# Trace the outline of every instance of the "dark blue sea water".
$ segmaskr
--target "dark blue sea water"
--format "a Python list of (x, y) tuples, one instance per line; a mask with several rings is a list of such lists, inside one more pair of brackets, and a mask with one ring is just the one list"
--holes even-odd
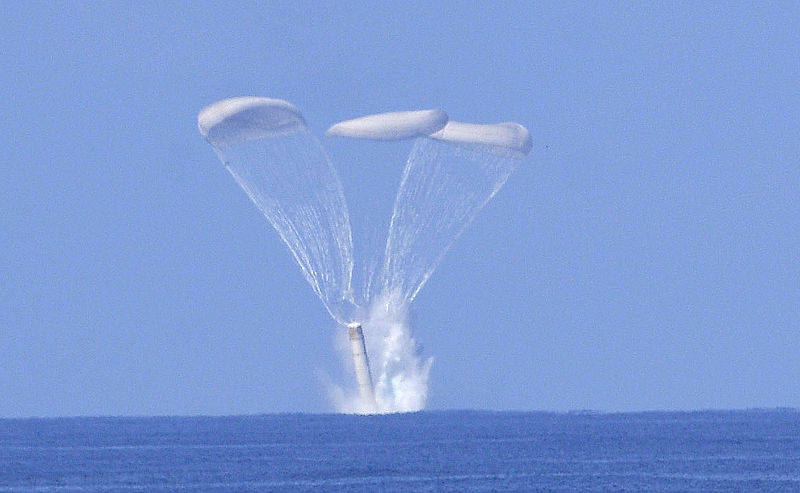
[(627, 491), (800, 491), (800, 412), (793, 410), (610, 414), (585, 413), (435, 412), (378, 416), (316, 415), (276, 415), (221, 417), (78, 418), (0, 420), (0, 491), (403, 491), (530, 491), (534, 490)]

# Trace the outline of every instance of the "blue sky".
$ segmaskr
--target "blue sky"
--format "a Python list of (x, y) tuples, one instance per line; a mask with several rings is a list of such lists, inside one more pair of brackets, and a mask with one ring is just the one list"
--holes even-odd
[(219, 414), (332, 410), (323, 385), (326, 375), (344, 379), (332, 340), (336, 328), (273, 230), (229, 176), (196, 129), (197, 111), (226, 96), (253, 95), (283, 98), (298, 106), (317, 135), (338, 120), (395, 109), (443, 108), (453, 119), (476, 122), (518, 121), (530, 129), (535, 145), (529, 157), (453, 248), (413, 304), (414, 335), (434, 361), (429, 408), (636, 410), (800, 406), (800, 138), (800, 8), (790, 2), (771, 4), (673, 2), (657, 7), (648, 2), (589, 4), (440, 2), (362, 7), (357, 4), (151, 3), (21, 3), (7, 5), (0, 23), (0, 104), (4, 166), (0, 197), (0, 416)]

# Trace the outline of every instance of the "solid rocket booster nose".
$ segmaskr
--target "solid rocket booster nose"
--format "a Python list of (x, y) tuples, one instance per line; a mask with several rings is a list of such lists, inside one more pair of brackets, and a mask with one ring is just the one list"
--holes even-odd
[(348, 327), (349, 338), (351, 345), (357, 382), (359, 386), (359, 390), (362, 400), (366, 403), (374, 404), (375, 400), (373, 387), (363, 333), (362, 326), (358, 323), (350, 323)]

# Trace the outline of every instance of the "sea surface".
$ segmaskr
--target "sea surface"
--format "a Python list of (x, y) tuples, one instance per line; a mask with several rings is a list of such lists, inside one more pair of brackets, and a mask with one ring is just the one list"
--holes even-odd
[(289, 414), (221, 417), (117, 417), (0, 420), (0, 492), (201, 491), (537, 491), (800, 491), (800, 410), (775, 410), (623, 413), (532, 413), (453, 411), (374, 416)]

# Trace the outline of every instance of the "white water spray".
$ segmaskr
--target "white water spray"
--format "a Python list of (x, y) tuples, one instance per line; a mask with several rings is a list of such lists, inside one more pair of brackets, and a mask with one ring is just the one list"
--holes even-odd
[[(368, 334), (367, 347), (374, 386), (374, 393), (366, 396), (360, 387), (359, 392), (349, 391), (337, 385), (331, 385), (329, 393), (338, 411), (346, 413), (370, 414), (377, 413), (413, 412), (424, 408), (428, 397), (428, 378), (433, 361), (432, 357), (422, 358), (416, 340), (412, 337), (408, 319), (408, 305), (397, 296), (385, 295), (375, 300), (368, 312), (362, 325), (364, 332)], [(355, 374), (359, 374), (357, 358), (355, 362)]]
[[(285, 101), (263, 98), (234, 98), (216, 103), (202, 110), (197, 121), (201, 131), (232, 175), (278, 232), (300, 266), (306, 279), (334, 319), (346, 328), (353, 368), (358, 380), (358, 392), (333, 385), (330, 393), (339, 412), (376, 413), (416, 411), (424, 408), (428, 395), (428, 378), (433, 358), (422, 358), (407, 322), (408, 307), (455, 240), (499, 189), (531, 147), (528, 131), (516, 124), (476, 125), (447, 121), (447, 115), (438, 109), (373, 115), (335, 124), (328, 132), (329, 136), (383, 140), (417, 139), (403, 170), (391, 217), (377, 224), (388, 224), (388, 230), (366, 240), (387, 239), (382, 260), (370, 254), (356, 255), (370, 248), (354, 248), (349, 212), (339, 178), (318, 140), (309, 133), (299, 110)], [(354, 277), (354, 267), (365, 274)]]

